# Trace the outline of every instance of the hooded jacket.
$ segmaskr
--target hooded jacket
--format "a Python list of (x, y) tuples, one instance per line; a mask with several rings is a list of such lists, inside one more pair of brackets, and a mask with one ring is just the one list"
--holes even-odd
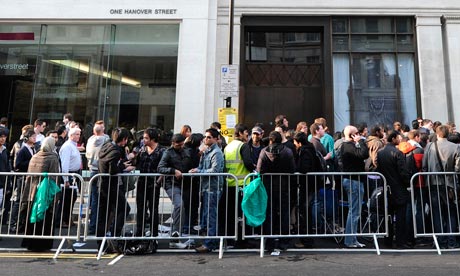
[(279, 144), (273, 144), (263, 149), (259, 157), (257, 167), (257, 171), (262, 174), (267, 173), (295, 173), (295, 164), (292, 152), (293, 151), (283, 145)]
[[(125, 168), (123, 162), (126, 161), (126, 155), (123, 148), (119, 146), (112, 142), (106, 142), (101, 148), (99, 154), (99, 161), (98, 165), (99, 169), (99, 173), (108, 173), (111, 175), (115, 175), (119, 173), (122, 173)], [(101, 191), (116, 190), (118, 186), (118, 181), (117, 177), (101, 177)], [(111, 183), (117, 183), (112, 185)]]
[[(407, 142), (401, 142), (398, 147), (401, 152), (405, 155), (406, 161), (406, 166), (411, 177), (418, 172), (422, 172), (422, 167), (424, 152), (423, 148), (416, 142), (410, 140)], [(415, 183), (415, 187), (419, 188), (424, 186), (424, 178), (421, 174), (418, 178)]]
[(366, 139), (366, 144), (369, 150), (369, 157), (367, 161), (366, 159), (366, 168), (364, 169), (368, 170), (372, 168), (376, 168), (377, 166), (376, 157), (377, 159), (377, 152), (384, 147), (384, 144), (380, 138), (376, 136), (368, 136), (367, 141)]

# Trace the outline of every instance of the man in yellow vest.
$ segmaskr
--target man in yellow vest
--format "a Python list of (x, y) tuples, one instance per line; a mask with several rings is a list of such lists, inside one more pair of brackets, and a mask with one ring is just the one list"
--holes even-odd
[[(247, 127), (241, 124), (235, 125), (234, 140), (227, 145), (224, 150), (225, 162), (225, 168), (227, 172), (236, 176), (238, 180), (238, 186), (234, 179), (228, 178), (221, 199), (221, 205), (219, 209), (219, 227), (223, 235), (234, 235), (235, 231), (235, 213), (233, 208), (235, 204), (236, 193), (238, 193), (238, 201), (240, 204), (242, 197), (242, 191), (238, 188), (243, 186), (244, 178), (255, 169), (254, 165), (251, 158), (250, 148), (247, 143), (248, 139), (248, 131)], [(241, 205), (238, 203), (238, 218), (242, 217)], [(241, 240), (241, 234), (238, 235), (238, 240)], [(236, 246), (241, 246), (237, 242)], [(241, 227), (237, 228), (241, 231)]]

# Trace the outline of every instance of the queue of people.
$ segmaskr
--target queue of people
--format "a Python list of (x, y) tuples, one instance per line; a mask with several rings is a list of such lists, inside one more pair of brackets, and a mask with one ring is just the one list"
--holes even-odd
[[(103, 121), (92, 123), (92, 136), (82, 139), (82, 128), (72, 121), (72, 115), (66, 113), (56, 130), (43, 134), (47, 122), (37, 119), (33, 125), (24, 126), (21, 137), (8, 155), (5, 145), (9, 130), (0, 126), (0, 172), (56, 172), (82, 174), (82, 169), (89, 169), (91, 176), (104, 172), (110, 175), (92, 183), (90, 198), (89, 234), (101, 237), (108, 235), (120, 236), (131, 208), (126, 199), (127, 183), (121, 182), (117, 174), (139, 170), (141, 174), (162, 174), (166, 177), (141, 176), (136, 182), (136, 236), (158, 235), (160, 194), (162, 188), (171, 200), (173, 208), (171, 215), (170, 248), (184, 248), (190, 246), (183, 237), (195, 231), (205, 231), (206, 236), (231, 235), (238, 229), (240, 238), (242, 228), (235, 216), (242, 217), (241, 207), (234, 215), (225, 206), (234, 206), (236, 197), (240, 202), (243, 195), (240, 188), (246, 175), (255, 171), (260, 173), (269, 197), (278, 199), (269, 201), (266, 219), (259, 232), (270, 235), (288, 235), (292, 227), (290, 218), (292, 210), (297, 209), (299, 234), (317, 233), (326, 218), (320, 216), (325, 206), (316, 179), (298, 177), (295, 182), (288, 175), (273, 179), (270, 174), (286, 174), (333, 171), (345, 173), (339, 182), (332, 178), (324, 179), (323, 188), (332, 183), (344, 191), (349, 203), (347, 218), (344, 224), (344, 247), (361, 248), (367, 246), (352, 235), (359, 232), (358, 226), (365, 194), (363, 177), (345, 174), (355, 172), (379, 172), (385, 177), (390, 188), (389, 208), (395, 220), (394, 245), (398, 248), (409, 248), (424, 243), (424, 239), (415, 240), (411, 236), (411, 208), (416, 208), (416, 227), (419, 232), (426, 226), (424, 204), (429, 200), (438, 205), (431, 210), (435, 232), (458, 232), (458, 221), (452, 211), (457, 198), (444, 197), (438, 188), (446, 186), (456, 197), (457, 179), (446, 177), (442, 183), (438, 177), (429, 181), (420, 177), (413, 188), (417, 189), (415, 206), (411, 206), (408, 188), (410, 177), (418, 172), (460, 172), (460, 136), (453, 123), (440, 124), (434, 129), (430, 119), (414, 119), (412, 130), (396, 121), (391, 129), (386, 126), (373, 126), (369, 131), (366, 124), (346, 126), (343, 131), (329, 134), (326, 119), (318, 118), (308, 127), (307, 122), (299, 122), (294, 132), (290, 130), (288, 118), (283, 115), (276, 116), (274, 129), (266, 133), (261, 123), (249, 128), (241, 124), (235, 125), (234, 139), (228, 143), (220, 132), (220, 124), (216, 122), (202, 134), (192, 132), (190, 125), (184, 125), (180, 133), (173, 134), (168, 145), (160, 144), (161, 131), (155, 128), (147, 128), (131, 149), (127, 146), (133, 134), (125, 128), (115, 128), (108, 136)], [(31, 229), (41, 229), (40, 235), (53, 235), (53, 227), (68, 228), (73, 226), (72, 209), (82, 183), (66, 175), (57, 181), (61, 189), (53, 208), (49, 208), (44, 221), (31, 227), (28, 217), (40, 177), (23, 177), (12, 187), (6, 177), (0, 177), (0, 201), (4, 201), (3, 217), (10, 217), (10, 233), (31, 233)], [(311, 239), (292, 240), (287, 238), (267, 239), (267, 250), (314, 246)], [(45, 239), (38, 243), (28, 237), (22, 244), (32, 250), (50, 250), (53, 243)], [(217, 248), (216, 239), (208, 238), (194, 248), (199, 253), (209, 252)], [(236, 179), (226, 179), (219, 175), (203, 177), (184, 177), (183, 174), (220, 173), (226, 172), (236, 175)], [(455, 248), (460, 246), (454, 236), (440, 237), (440, 246), (447, 248)], [(232, 245), (236, 247), (249, 246), (239, 238)]]

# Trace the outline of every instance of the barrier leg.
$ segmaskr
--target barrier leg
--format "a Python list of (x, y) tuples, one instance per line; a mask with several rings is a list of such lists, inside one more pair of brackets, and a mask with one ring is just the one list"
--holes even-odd
[(104, 248), (106, 242), (106, 238), (105, 236), (102, 240), (98, 253), (97, 258), (97, 260), (100, 260), (102, 256)]
[(64, 238), (63, 238), (60, 243), (58, 247), (54, 256), (53, 255), (53, 259), (57, 259), (58, 256), (61, 252), (63, 246), (66, 239)]
[(260, 258), (263, 258), (264, 256), (264, 238), (262, 235), (260, 245)]
[(224, 241), (223, 237), (220, 238), (219, 247), (219, 259), (222, 259), (223, 255), (223, 247)]
[(433, 238), (436, 249), (438, 253), (438, 255), (441, 255), (441, 252), (437, 238), (435, 234), (433, 234)]
[(376, 248), (377, 255), (381, 255), (380, 249), (378, 244), (377, 237), (375, 234), (373, 236), (375, 248)]

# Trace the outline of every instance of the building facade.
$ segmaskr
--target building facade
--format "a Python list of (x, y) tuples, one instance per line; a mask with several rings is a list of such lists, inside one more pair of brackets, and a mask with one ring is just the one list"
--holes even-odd
[[(200, 132), (218, 118), (218, 108), (225, 106), (220, 91), (221, 65), (229, 63), (229, 0), (180, 0), (94, 1), (84, 0), (77, 2), (47, 0), (39, 2), (22, 0), (10, 3), (0, 9), (0, 116), (8, 116), (13, 136), (17, 137), (22, 126), (40, 117), (52, 125), (69, 111), (82, 125), (102, 118), (109, 127), (119, 126), (140, 129), (153, 125), (168, 131), (178, 131), (183, 124), (191, 124), (193, 131)], [(460, 80), (460, 3), (452, 0), (436, 1), (388, 1), (380, 2), (327, 0), (316, 3), (288, 0), (282, 1), (234, 0), (233, 64), (239, 65), (239, 95), (232, 98), (232, 106), (237, 108), (240, 121), (250, 126), (257, 122), (263, 122), (269, 131), (275, 114), (286, 114), (292, 125), (299, 121), (310, 121), (319, 116), (327, 118), (331, 129), (339, 130), (349, 123), (390, 124), (397, 119), (407, 124), (418, 116), (434, 120), (460, 122), (460, 113), (454, 104), (460, 102), (459, 84)]]

